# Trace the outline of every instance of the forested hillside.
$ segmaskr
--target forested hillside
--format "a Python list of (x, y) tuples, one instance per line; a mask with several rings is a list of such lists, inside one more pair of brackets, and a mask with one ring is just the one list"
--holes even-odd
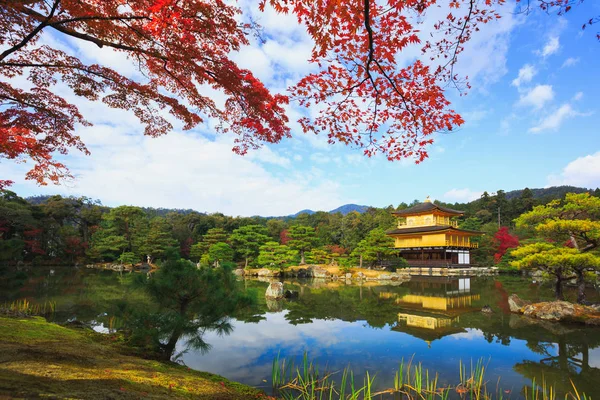
[[(198, 261), (202, 258), (216, 260), (227, 258), (240, 263), (256, 264), (262, 247), (266, 246), (267, 255), (289, 262), (306, 253), (309, 263), (357, 254), (357, 249), (366, 249), (381, 238), (380, 233), (394, 226), (395, 220), (390, 212), (408, 207), (420, 201), (381, 208), (368, 207), (364, 212), (324, 212), (304, 213), (294, 217), (276, 218), (227, 216), (220, 213), (206, 214), (190, 210), (155, 209), (126, 206), (110, 208), (84, 197), (79, 198), (55, 196), (24, 199), (13, 192), (4, 190), (0, 195), (0, 263), (28, 262), (41, 263), (111, 262), (119, 260), (132, 263), (141, 262), (149, 256), (158, 261), (168, 251), (177, 250), (182, 257)], [(514, 227), (513, 220), (536, 205), (564, 196), (567, 190), (578, 189), (561, 187), (545, 189), (523, 189), (517, 196), (500, 191), (494, 194), (484, 193), (479, 200), (468, 203), (441, 204), (466, 212), (458, 221), (461, 227), (486, 232), (474, 257), (481, 262), (490, 262), (495, 251), (494, 237), (500, 226)], [(228, 245), (229, 249), (223, 247), (211, 250), (212, 246), (219, 243)], [(599, 196), (600, 190), (596, 189), (592, 194)]]

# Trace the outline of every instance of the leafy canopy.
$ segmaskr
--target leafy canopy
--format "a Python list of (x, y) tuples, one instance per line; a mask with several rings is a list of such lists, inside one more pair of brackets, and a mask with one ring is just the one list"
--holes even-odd
[[(146, 135), (154, 137), (168, 133), (174, 127), (171, 118), (178, 120), (186, 130), (192, 129), (207, 119), (215, 120), (217, 132), (232, 132), (235, 136), (234, 153), (243, 154), (266, 143), (276, 143), (291, 135), (285, 108), (290, 100), (304, 107), (318, 110), (316, 117), (304, 116), (298, 120), (305, 132), (326, 134), (329, 142), (358, 146), (369, 156), (379, 152), (392, 161), (408, 157), (423, 161), (434, 133), (451, 130), (463, 123), (462, 117), (451, 108), (444, 88), (448, 83), (462, 90), (469, 85), (453, 71), (458, 57), (474, 34), (485, 24), (501, 17), (494, 9), (506, 0), (454, 0), (449, 3), (451, 12), (436, 23), (431, 37), (419, 36), (419, 22), (438, 1), (409, 0), (392, 2), (362, 1), (263, 0), (258, 3), (261, 10), (270, 5), (279, 14), (293, 13), (306, 28), (314, 43), (310, 60), (316, 69), (290, 88), (287, 94), (274, 94), (248, 70), (240, 68), (230, 57), (248, 43), (257, 26), (246, 22), (242, 10), (232, 3), (221, 0), (143, 0), (126, 2), (119, 0), (31, 0), (0, 3), (0, 106), (0, 156), (10, 159), (31, 159), (34, 164), (26, 177), (42, 184), (70, 176), (67, 167), (52, 157), (57, 153), (66, 154), (72, 147), (88, 155), (88, 149), (76, 133), (77, 127), (91, 125), (79, 108), (55, 90), (60, 81), (75, 95), (91, 101), (100, 101), (112, 108), (130, 110), (144, 126)], [(39, 42), (44, 32), (51, 32), (57, 42), (80, 42), (111, 49), (128, 57), (138, 71), (127, 77), (116, 71), (110, 63), (88, 64), (79, 59), (76, 52)], [(422, 48), (423, 56), (405, 66), (397, 64), (397, 56), (412, 45)], [(575, 0), (536, 1), (546, 11), (569, 12)], [(220, 91), (225, 101), (216, 102), (205, 88)], [(28, 80), (28, 87), (15, 85), (15, 78)], [(0, 188), (12, 182), (0, 180)]]

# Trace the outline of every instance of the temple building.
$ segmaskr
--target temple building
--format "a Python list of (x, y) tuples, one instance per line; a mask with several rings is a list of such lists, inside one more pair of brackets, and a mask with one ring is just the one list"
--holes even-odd
[(404, 210), (392, 213), (398, 219), (397, 228), (386, 232), (388, 236), (393, 237), (395, 241), (394, 248), (398, 250), (400, 256), (407, 260), (409, 266), (431, 266), (435, 267), (448, 266), (471, 266), (470, 249), (477, 248), (478, 243), (470, 241), (472, 237), (481, 235), (481, 232), (457, 228), (459, 224), (451, 218), (462, 216), (464, 212), (433, 204), (428, 197), (424, 202)]

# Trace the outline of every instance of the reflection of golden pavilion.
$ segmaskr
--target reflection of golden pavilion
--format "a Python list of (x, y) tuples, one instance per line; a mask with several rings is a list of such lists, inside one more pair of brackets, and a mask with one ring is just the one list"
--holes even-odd
[(429, 344), (433, 341), (448, 335), (465, 332), (463, 328), (457, 326), (460, 315), (477, 310), (472, 304), (480, 299), (480, 294), (471, 292), (471, 285), (470, 278), (442, 277), (421, 277), (410, 280), (407, 285), (410, 290), (409, 294), (402, 294), (387, 292), (381, 293), (380, 297), (388, 299), (394, 299), (395, 303), (400, 306), (401, 310), (398, 314), (398, 322), (393, 329), (424, 340)]
[(480, 294), (470, 294), (453, 297), (441, 297), (409, 294), (396, 299), (396, 303), (400, 305), (404, 304), (420, 306), (422, 308), (434, 310), (441, 310), (446, 311), (454, 309), (459, 309), (470, 308), (474, 300), (480, 300)]
[(428, 329), (434, 329), (448, 327), (452, 325), (453, 320), (458, 320), (458, 317), (453, 319), (453, 318), (422, 316), (404, 313), (399, 313), (398, 316), (399, 320), (405, 320), (407, 325), (407, 326)]

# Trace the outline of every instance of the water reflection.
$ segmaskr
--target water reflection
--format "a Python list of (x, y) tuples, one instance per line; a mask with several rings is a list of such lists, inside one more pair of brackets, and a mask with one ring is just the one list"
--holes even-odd
[[(174, 354), (186, 351), (180, 359), (190, 367), (213, 372), (244, 383), (265, 387), (270, 380), (272, 360), (280, 353), (282, 357), (301, 357), (305, 350), (322, 365), (338, 371), (350, 364), (356, 374), (361, 375), (366, 371), (376, 372), (379, 388), (392, 386), (394, 372), (400, 360), (414, 358), (426, 368), (440, 372), (440, 384), (457, 381), (459, 360), (489, 359), (487, 380), (494, 382), (500, 377), (502, 387), (511, 391), (510, 398), (516, 398), (533, 379), (540, 383), (543, 378), (557, 383), (559, 391), (570, 390), (571, 380), (582, 390), (597, 398), (600, 392), (600, 332), (598, 328), (567, 326), (531, 320), (508, 313), (507, 296), (512, 293), (533, 301), (551, 299), (553, 290), (520, 278), (503, 276), (492, 278), (413, 277), (408, 283), (383, 285), (369, 281), (361, 286), (340, 282), (284, 281), (285, 288), (300, 293), (297, 299), (267, 303), (264, 295), (268, 282), (248, 280), (238, 283), (258, 302), (254, 307), (231, 315), (227, 321), (232, 329), (220, 333), (209, 330), (178, 332), (167, 332), (168, 324), (164, 325), (163, 343), (177, 343), (169, 353)], [(134, 329), (132, 315), (145, 312), (157, 316), (161, 315), (152, 299), (127, 284), (127, 279), (116, 274), (82, 270), (56, 271), (53, 275), (31, 276), (18, 286), (0, 290), (0, 302), (26, 298), (36, 302), (55, 301), (57, 309), (55, 319), (59, 322), (71, 319), (94, 323), (109, 329)], [(195, 335), (212, 347), (207, 354), (189, 348), (189, 340)], [(495, 312), (490, 315), (480, 313), (483, 305), (490, 305)], [(589, 293), (591, 301), (598, 301), (598, 293)]]

